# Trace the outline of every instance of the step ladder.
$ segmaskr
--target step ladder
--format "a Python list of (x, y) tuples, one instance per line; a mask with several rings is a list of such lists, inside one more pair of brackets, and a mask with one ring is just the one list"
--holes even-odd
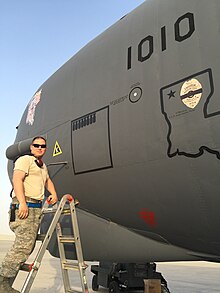
[[(78, 270), (79, 272), (81, 283), (83, 293), (88, 293), (88, 287), (85, 272), (85, 270), (87, 267), (84, 262), (77, 219), (76, 210), (76, 206), (79, 202), (73, 199), (72, 195), (66, 194), (62, 198), (59, 205), (54, 206), (50, 207), (48, 202), (46, 201), (42, 209), (42, 215), (41, 222), (45, 214), (54, 214), (53, 218), (46, 234), (44, 235), (39, 234), (37, 240), (43, 240), (35, 259), (32, 264), (22, 264), (21, 269), (29, 272), (21, 291), (21, 293), (28, 293), (30, 290), (39, 269), (42, 260), (52, 236), (53, 232), (56, 230), (58, 245), (59, 252), (60, 256), (61, 268), (65, 293), (75, 292), (71, 287), (68, 272), (70, 270)], [(61, 215), (70, 215), (71, 219), (73, 234), (67, 236), (63, 235), (60, 223), (60, 219)], [(65, 243), (71, 243), (75, 244), (75, 249), (77, 258), (77, 262), (70, 261), (66, 259), (65, 252)]]

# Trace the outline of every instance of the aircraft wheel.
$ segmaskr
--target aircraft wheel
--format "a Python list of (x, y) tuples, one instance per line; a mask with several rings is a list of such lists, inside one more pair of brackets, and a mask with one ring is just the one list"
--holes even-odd
[(92, 279), (92, 290), (94, 291), (98, 291), (99, 287), (98, 282), (98, 278), (97, 274), (95, 274)]
[(109, 293), (119, 293), (120, 291), (118, 283), (116, 281), (112, 281), (111, 283), (110, 281), (109, 288)]

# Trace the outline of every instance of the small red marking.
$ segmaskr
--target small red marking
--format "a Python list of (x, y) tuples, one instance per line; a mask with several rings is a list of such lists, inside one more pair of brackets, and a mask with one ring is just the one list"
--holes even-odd
[(28, 269), (30, 272), (33, 268), (34, 264), (34, 261), (32, 264), (28, 265)]
[(146, 209), (143, 209), (138, 213), (141, 219), (143, 219), (146, 223), (148, 225), (152, 227), (156, 227), (155, 226), (157, 223), (156, 216), (155, 218), (155, 213), (145, 208)]
[(67, 198), (71, 203), (73, 201), (73, 197), (70, 195), (69, 194)]

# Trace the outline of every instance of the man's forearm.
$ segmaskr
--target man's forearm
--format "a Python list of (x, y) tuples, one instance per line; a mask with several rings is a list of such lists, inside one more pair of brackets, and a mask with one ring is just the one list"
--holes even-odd
[(55, 195), (53, 196), (57, 196), (57, 195), (54, 184), (53, 183), (51, 179), (49, 178), (46, 184), (46, 187), (50, 194)]
[(49, 191), (51, 195), (48, 196), (48, 198), (51, 204), (55, 204), (58, 200), (54, 184), (53, 183), (50, 178), (49, 178), (46, 183), (46, 187), (48, 191)]

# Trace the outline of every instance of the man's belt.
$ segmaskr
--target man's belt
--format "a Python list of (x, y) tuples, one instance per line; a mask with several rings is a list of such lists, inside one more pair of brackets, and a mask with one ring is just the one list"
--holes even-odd
[[(26, 202), (26, 205), (31, 208), (42, 208), (42, 202), (38, 203), (36, 203)], [(19, 208), (19, 204), (10, 204), (10, 209), (18, 209)]]
[[(35, 203), (41, 203), (42, 201), (43, 200), (39, 200), (25, 196), (25, 200), (26, 202)], [(19, 202), (17, 198), (15, 197), (13, 198), (12, 199), (12, 203), (15, 204), (19, 204)]]

